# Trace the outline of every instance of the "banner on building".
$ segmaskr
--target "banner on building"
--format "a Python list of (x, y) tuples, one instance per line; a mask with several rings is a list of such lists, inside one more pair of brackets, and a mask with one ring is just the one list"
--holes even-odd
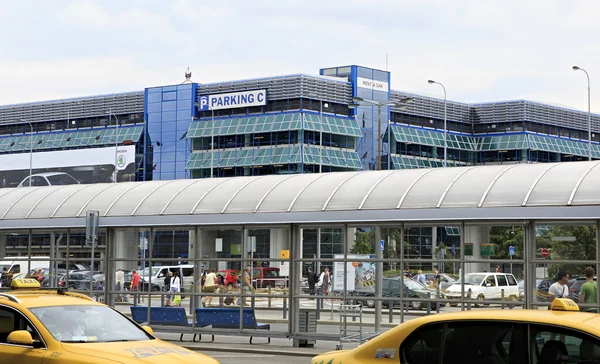
[(30, 161), (32, 173), (31, 186), (78, 184), (109, 183), (114, 181), (116, 168), (116, 177), (118, 182), (135, 180), (135, 145), (125, 146), (69, 150), (29, 153), (8, 154), (0, 155), (0, 187), (17, 187), (29, 185)]
[(200, 96), (198, 101), (198, 111), (204, 111), (248, 107), (259, 106), (266, 105), (267, 97), (267, 89), (263, 89), (261, 90), (257, 90), (229, 93)]

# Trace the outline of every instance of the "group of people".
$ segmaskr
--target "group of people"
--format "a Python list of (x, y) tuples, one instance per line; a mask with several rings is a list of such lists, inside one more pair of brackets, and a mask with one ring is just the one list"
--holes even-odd
[[(125, 274), (122, 268), (119, 268), (115, 274), (115, 290), (119, 291), (123, 291), (126, 289), (125, 284)], [(132, 291), (139, 291), (139, 289), (141, 278), (137, 271), (133, 270), (132, 272), (129, 290)], [(117, 297), (117, 301), (121, 301), (125, 300), (125, 296), (119, 295)]]
[(328, 267), (323, 268), (323, 270), (320, 275), (317, 276), (317, 274), (313, 272), (311, 266), (307, 270), (307, 280), (309, 287), (310, 294), (313, 295), (317, 293), (320, 295), (328, 295), (332, 290), (332, 282)]
[[(589, 304), (593, 304), (597, 305), (598, 301), (597, 291), (598, 289), (597, 282), (594, 280), (595, 272), (592, 267), (587, 267), (584, 272), (586, 282), (581, 287), (579, 294), (579, 303)], [(570, 297), (568, 284), (569, 276), (565, 271), (559, 271), (557, 275), (557, 281), (550, 286), (548, 292), (549, 301), (552, 302), (557, 298), (566, 298)], [(589, 312), (598, 312), (597, 307), (582, 307), (580, 311)]]
[[(225, 277), (222, 275), (217, 275), (215, 269), (211, 269), (209, 273), (205, 273), (204, 266), (201, 267), (201, 272), (198, 284), (203, 293), (225, 293)], [(252, 285), (250, 275), (251, 271), (251, 267), (247, 266), (244, 270), (243, 274), (238, 278), (237, 285), (241, 287), (242, 292), (246, 294), (252, 291)], [(213, 295), (203, 295), (201, 302), (203, 307), (211, 307), (212, 305)], [(246, 306), (246, 298), (240, 295), (237, 299), (236, 304)], [(228, 297), (223, 301), (227, 304), (232, 303), (234, 297)]]

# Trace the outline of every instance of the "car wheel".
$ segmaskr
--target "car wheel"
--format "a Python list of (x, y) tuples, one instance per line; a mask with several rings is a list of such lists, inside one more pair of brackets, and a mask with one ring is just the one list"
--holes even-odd
[(366, 306), (369, 308), (374, 308), (375, 306), (375, 301), (371, 299), (367, 299), (365, 302)]
[(457, 307), (458, 305), (458, 303), (450, 303), (450, 305), (449, 303), (450, 307)]
[(153, 286), (152, 289), (153, 292), (156, 292), (161, 290), (159, 286)]
[(515, 295), (511, 295), (510, 297), (509, 295), (509, 300), (515, 302), (518, 300), (517, 296)]
[[(479, 294), (477, 297), (478, 302), (479, 301), (483, 301), (485, 300), (485, 296), (483, 294)], [(476, 306), (474, 307), (480, 307), (484, 304), (480, 303), (478, 303), (474, 305)]]
[[(418, 301), (412, 301), (411, 304), (411, 308), (414, 310), (421, 310), (423, 307), (423, 303)], [(420, 298), (416, 296), (414, 297), (411, 298)]]

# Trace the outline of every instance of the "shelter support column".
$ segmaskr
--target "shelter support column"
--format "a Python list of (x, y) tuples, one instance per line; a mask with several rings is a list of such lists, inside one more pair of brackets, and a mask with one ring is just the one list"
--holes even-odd
[(381, 261), (383, 258), (383, 251), (380, 246), (381, 238), (381, 229), (379, 225), (376, 225), (375, 230), (375, 245), (376, 259), (377, 259), (375, 272), (376, 276), (376, 285), (375, 283), (376, 293), (375, 291), (376, 296), (379, 300), (375, 300), (375, 332), (381, 332), (381, 319), (382, 301), (380, 300), (382, 296), (383, 274), (383, 262)]
[(299, 225), (295, 224), (290, 227), (290, 257), (291, 265), (290, 273), (290, 284), (288, 296), (289, 308), (288, 334), (295, 335), (299, 330), (299, 314), (300, 304), (298, 296), (300, 296), (302, 275), (303, 262), (295, 260), (302, 258), (302, 254), (303, 250), (302, 243), (303, 238), (302, 234), (302, 230)]
[(4, 233), (0, 233), (0, 259), (6, 257), (6, 234)]
[[(471, 259), (478, 260), (482, 259), (481, 252), (481, 248), (482, 244), (489, 244), (490, 240), (489, 231), (489, 226), (481, 225), (483, 226), (473, 225), (466, 225), (464, 230), (465, 242), (464, 240), (465, 245), (470, 244), (472, 244), (472, 254)], [(465, 273), (481, 272), (488, 269), (484, 263), (468, 263), (468, 257), (465, 266)], [(461, 247), (465, 250), (465, 246)]]
[[(189, 234), (189, 243), (190, 255), (188, 255), (194, 259), (194, 279), (197, 281), (192, 285), (193, 289), (192, 293), (195, 294), (201, 292), (201, 287), (196, 283), (200, 278), (199, 272), (201, 271), (201, 260), (203, 255), (203, 251), (204, 246), (203, 237), (205, 236), (201, 230), (197, 227), (194, 229), (190, 229)], [(194, 296), (194, 299), (192, 301), (192, 307), (190, 308), (190, 312), (195, 312), (195, 308), (200, 307), (200, 302), (201, 296)], [(216, 269), (216, 262), (210, 262), (215, 265)]]
[[(282, 250), (290, 250), (289, 229), (283, 228), (271, 228), (270, 231), (270, 258), (279, 258)], [(281, 263), (278, 261), (270, 261), (270, 267), (281, 268)]]
[(536, 290), (536, 276), (535, 272), (536, 270), (535, 263), (532, 263), (536, 256), (536, 232), (535, 221), (528, 221), (525, 226), (524, 243), (524, 258), (525, 262), (524, 266), (525, 296), (525, 309), (531, 309), (534, 297), (532, 296)]

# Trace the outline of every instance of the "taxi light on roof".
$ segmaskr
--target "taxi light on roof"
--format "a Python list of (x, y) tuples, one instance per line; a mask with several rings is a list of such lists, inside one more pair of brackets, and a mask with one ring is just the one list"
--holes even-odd
[(12, 280), (11, 287), (14, 289), (39, 289), (40, 287), (40, 283), (37, 279), (31, 278), (17, 278)]
[(579, 311), (579, 307), (573, 300), (565, 298), (555, 298), (552, 303), (551, 306), (551, 310), (562, 311)]

